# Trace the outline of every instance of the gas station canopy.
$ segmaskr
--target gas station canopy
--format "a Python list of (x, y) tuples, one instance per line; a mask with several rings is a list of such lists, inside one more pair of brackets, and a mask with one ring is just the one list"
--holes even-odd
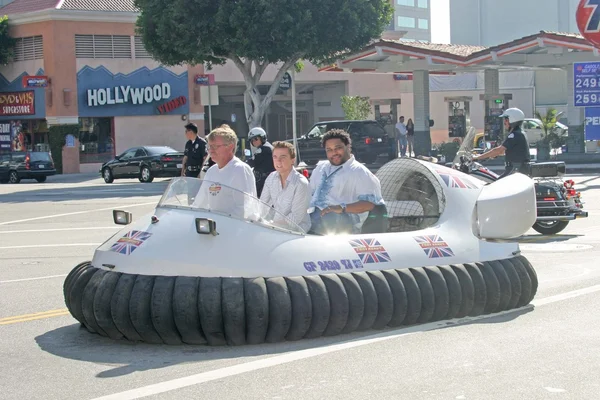
[(506, 43), (491, 47), (447, 44), (437, 44), (426, 42), (397, 41), (380, 39), (370, 44), (358, 53), (339, 59), (335, 64), (318, 69), (324, 72), (357, 72), (410, 74), (418, 69), (432, 73), (446, 73), (476, 71), (488, 69), (508, 70), (562, 68), (569, 66), (576, 62), (590, 61), (600, 56), (599, 50), (579, 34), (542, 31), (536, 34), (528, 36)]

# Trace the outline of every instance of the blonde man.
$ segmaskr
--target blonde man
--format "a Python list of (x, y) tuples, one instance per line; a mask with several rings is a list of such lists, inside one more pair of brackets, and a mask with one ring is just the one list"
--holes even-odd
[(216, 163), (207, 170), (194, 205), (202, 208), (229, 213), (238, 217), (245, 217), (244, 209), (245, 197), (240, 193), (245, 193), (253, 197), (257, 197), (255, 178), (251, 169), (248, 165), (235, 156), (235, 152), (238, 138), (235, 132), (229, 126), (221, 126), (211, 131), (207, 138), (209, 156)]
[[(307, 211), (311, 198), (311, 193), (308, 180), (301, 174), (294, 169), (296, 154), (295, 148), (290, 142), (277, 142), (273, 143), (272, 157), (275, 171), (267, 176), (260, 199), (264, 202), (273, 207), (277, 212), (296, 224), (306, 232), (308, 232), (311, 226), (310, 216)], [(276, 217), (274, 223), (278, 222)]]

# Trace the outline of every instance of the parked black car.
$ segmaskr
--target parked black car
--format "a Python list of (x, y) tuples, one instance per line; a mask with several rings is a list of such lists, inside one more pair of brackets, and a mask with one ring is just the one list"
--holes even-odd
[(34, 179), (40, 183), (45, 182), (48, 176), (55, 175), (56, 171), (53, 160), (49, 152), (26, 151), (24, 152), (11, 152), (0, 155), (0, 183), (18, 183), (23, 179)]
[(102, 165), (100, 172), (106, 183), (112, 183), (114, 179), (127, 178), (138, 178), (140, 182), (147, 183), (152, 182), (155, 177), (176, 177), (181, 175), (183, 155), (185, 154), (170, 147), (164, 146), (142, 146), (131, 148)]
[(299, 159), (310, 165), (314, 165), (320, 160), (326, 159), (325, 151), (321, 144), (322, 136), (328, 131), (332, 129), (342, 129), (350, 134), (352, 142), (352, 153), (358, 161), (370, 164), (374, 163), (380, 154), (385, 154), (387, 158), (389, 151), (389, 146), (387, 134), (381, 124), (374, 120), (339, 120), (335, 121), (320, 122), (314, 125), (308, 133), (298, 138), (298, 147)]

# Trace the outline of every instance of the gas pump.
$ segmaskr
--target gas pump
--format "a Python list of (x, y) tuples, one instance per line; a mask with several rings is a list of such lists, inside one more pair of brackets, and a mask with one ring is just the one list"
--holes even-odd
[(509, 102), (512, 98), (512, 94), (499, 94), (497, 95), (480, 95), (480, 99), (484, 101), (485, 110), (484, 123), (484, 131), (485, 135), (480, 138), (476, 144), (476, 146), (484, 149), (494, 147), (503, 142), (505, 134), (503, 121), (499, 117), (509, 106)]
[(449, 139), (454, 142), (460, 144), (465, 136), (467, 131), (471, 124), (470, 117), (470, 102), (472, 101), (472, 97), (466, 96), (460, 96), (456, 97), (445, 97), (444, 100), (448, 105), (448, 125)]

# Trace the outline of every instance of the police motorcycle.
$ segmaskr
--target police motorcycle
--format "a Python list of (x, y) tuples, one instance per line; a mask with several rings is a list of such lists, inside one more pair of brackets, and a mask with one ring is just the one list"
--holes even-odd
[[(567, 168), (563, 161), (531, 163), (528, 175), (535, 181), (537, 210), (537, 218), (535, 224), (531, 227), (536, 231), (544, 235), (552, 235), (563, 231), (572, 220), (588, 217), (588, 212), (583, 210), (583, 202), (581, 198), (581, 193), (576, 191), (574, 181), (569, 179), (563, 180)], [(488, 168), (473, 160), (475, 129), (471, 127), (452, 163), (451, 167), (465, 173), (472, 175), (489, 184), (498, 180), (499, 176)]]

